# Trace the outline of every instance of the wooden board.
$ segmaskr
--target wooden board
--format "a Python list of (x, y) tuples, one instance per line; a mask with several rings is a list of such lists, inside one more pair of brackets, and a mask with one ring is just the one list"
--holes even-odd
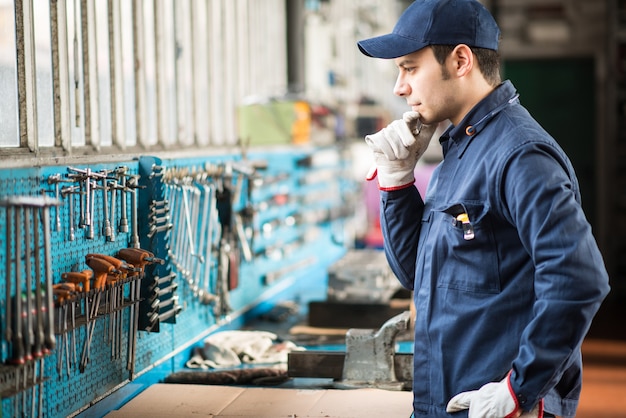
[(204, 417), (221, 418), (247, 417), (264, 418), (294, 417), (303, 418), (408, 418), (412, 411), (412, 393), (404, 391), (389, 391), (378, 389), (339, 390), (335, 389), (287, 389), (165, 384), (154, 384), (118, 410), (111, 412), (104, 417), (111, 418), (155, 418), (188, 417), (200, 418)]

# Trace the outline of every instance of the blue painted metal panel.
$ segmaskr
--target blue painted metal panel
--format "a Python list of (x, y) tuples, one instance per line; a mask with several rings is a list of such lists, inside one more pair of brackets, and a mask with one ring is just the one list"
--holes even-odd
[[(45, 360), (43, 375), (48, 379), (35, 388), (4, 397), (1, 410), (3, 415), (14, 416), (20, 411), (36, 416), (41, 393), (41, 409), (44, 416), (99, 416), (118, 407), (146, 387), (183, 368), (194, 345), (200, 344), (210, 333), (223, 329), (237, 329), (253, 318), (271, 309), (276, 302), (287, 299), (303, 302), (324, 297), (327, 267), (346, 253), (343, 244), (333, 235), (345, 214), (336, 215), (343, 203), (341, 193), (355, 186), (340, 176), (321, 176), (319, 181), (311, 180), (317, 172), (341, 171), (343, 162), (333, 163), (325, 167), (303, 164), (314, 150), (287, 150), (265, 153), (252, 153), (247, 156), (252, 160), (265, 160), (267, 167), (260, 174), (267, 182), (251, 191), (249, 195), (252, 202), (245, 202), (247, 193), (236, 205), (269, 203), (267, 207), (256, 214), (253, 227), (261, 232), (265, 224), (278, 220), (272, 231), (255, 237), (253, 249), (258, 253), (251, 261), (242, 261), (239, 270), (239, 285), (228, 294), (233, 309), (227, 317), (217, 319), (212, 306), (201, 303), (185, 280), (179, 280), (177, 294), (182, 310), (175, 318), (175, 323), (160, 322), (158, 332), (138, 331), (134, 375), (129, 376), (127, 352), (131, 315), (128, 307), (119, 310), (122, 330), (120, 344), (122, 353), (115, 353), (110, 340), (111, 316), (105, 315), (96, 318), (90, 351), (90, 359), (82, 373), (72, 359), (75, 343), (78, 360), (87, 338), (87, 326), (77, 326), (75, 332), (57, 333), (57, 347)], [(58, 213), (61, 228), (57, 226), (55, 208), (51, 209), (52, 226), (51, 231), (52, 274), (55, 283), (60, 282), (61, 273), (86, 269), (84, 257), (88, 252), (112, 255), (132, 244), (131, 232), (116, 231), (115, 241), (102, 236), (103, 216), (97, 214), (94, 238), (90, 239), (88, 228), (75, 228), (73, 241), (69, 239), (70, 195), (60, 195), (61, 203)], [(17, 169), (0, 169), (0, 197), (44, 194), (55, 197), (56, 187), (47, 180), (55, 174), (65, 178), (69, 171), (67, 166), (46, 166)], [(111, 171), (121, 166), (127, 167), (129, 174), (139, 174), (142, 163), (154, 163), (169, 168), (199, 169), (210, 163), (218, 164), (239, 158), (227, 155), (210, 157), (159, 159), (148, 157), (137, 160), (77, 167), (95, 172)], [(6, 224), (4, 212), (0, 207), (0, 266), (6, 262)], [(4, 326), (7, 315), (4, 301), (0, 306), (2, 333), (2, 362), (8, 358), (9, 343), (4, 339)], [(94, 194), (94, 208), (101, 208), (104, 202), (102, 192)], [(284, 220), (303, 213), (311, 215), (292, 224)], [(1, 291), (4, 296), (9, 278), (0, 277)], [(72, 207), (75, 217), (80, 211), (79, 202), (74, 198)], [(123, 287), (125, 298), (129, 297), (129, 285)], [(216, 269), (211, 269), (211, 280), (214, 285)], [(56, 316), (67, 314), (61, 309), (55, 309)], [(263, 251), (269, 246), (275, 246), (276, 251)], [(61, 183), (60, 188), (67, 187), (71, 183)], [(319, 213), (335, 215), (326, 218)], [(139, 204), (146, 205), (145, 197)]]

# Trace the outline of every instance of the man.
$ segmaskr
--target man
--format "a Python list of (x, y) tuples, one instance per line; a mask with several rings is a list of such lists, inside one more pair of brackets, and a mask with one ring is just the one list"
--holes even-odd
[[(412, 111), (382, 130), (365, 138), (374, 155), (376, 171), (369, 174), (370, 179), (377, 175), (381, 200), (381, 223), (387, 260), (404, 287), (413, 290), (416, 308), (414, 358), (414, 417), (470, 416), (474, 417), (574, 417), (581, 388), (581, 344), (601, 303), (609, 291), (608, 278), (600, 253), (582, 209), (578, 183), (571, 162), (557, 143), (522, 107), (511, 81), (500, 81), (498, 47), (500, 31), (491, 14), (476, 0), (417, 0), (402, 14), (392, 33), (358, 42), (359, 49), (367, 56), (394, 60), (399, 72), (393, 93), (405, 98)], [(453, 123), (440, 138), (444, 158), (433, 174), (424, 199), (413, 185), (413, 169), (438, 123), (445, 121)]]

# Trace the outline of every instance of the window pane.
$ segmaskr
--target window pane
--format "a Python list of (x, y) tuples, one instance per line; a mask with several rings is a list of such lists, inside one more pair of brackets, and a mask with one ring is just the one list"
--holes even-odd
[(39, 146), (54, 146), (54, 126), (53, 103), (52, 84), (51, 55), (50, 17), (49, 0), (35, 0), (33, 3), (35, 46), (36, 78), (36, 87), (37, 131)]
[(133, 50), (133, 38), (132, 1), (116, 0), (120, 9), (122, 41), (122, 59), (123, 95), (124, 101), (123, 105), (124, 135), (123, 141), (126, 145), (131, 146), (135, 145), (137, 141), (136, 122), (135, 87), (134, 61)]
[(69, 74), (70, 86), (70, 103), (71, 141), (72, 146), (80, 146), (85, 144), (84, 125), (83, 81), (82, 70), (82, 40), (80, 27), (81, 17), (80, 4), (79, 0), (68, 0), (66, 4), (67, 9), (68, 35)]
[(17, 102), (16, 66), (14, 9), (12, 0), (0, 0), (0, 97), (4, 98), (0, 103), (0, 146), (5, 147), (17, 147), (19, 144)]
[(109, 146), (112, 144), (111, 125), (111, 79), (109, 52), (109, 37), (108, 14), (107, 0), (99, 0), (94, 3), (95, 8), (96, 42), (96, 63), (98, 82), (99, 114), (100, 144), (104, 146)]

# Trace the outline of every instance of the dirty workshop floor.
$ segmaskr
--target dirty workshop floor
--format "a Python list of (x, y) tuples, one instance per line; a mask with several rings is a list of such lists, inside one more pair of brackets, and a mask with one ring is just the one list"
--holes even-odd
[[(289, 417), (342, 418), (409, 418), (411, 410), (411, 392), (389, 391), (378, 389), (305, 389), (173, 384), (154, 384), (120, 409), (107, 414), (107, 418), (130, 418), (193, 417), (229, 418), (242, 417), (269, 418)], [(585, 364), (582, 396), (577, 418), (626, 418), (626, 342), (619, 342), (603, 340), (587, 340), (582, 350)]]

